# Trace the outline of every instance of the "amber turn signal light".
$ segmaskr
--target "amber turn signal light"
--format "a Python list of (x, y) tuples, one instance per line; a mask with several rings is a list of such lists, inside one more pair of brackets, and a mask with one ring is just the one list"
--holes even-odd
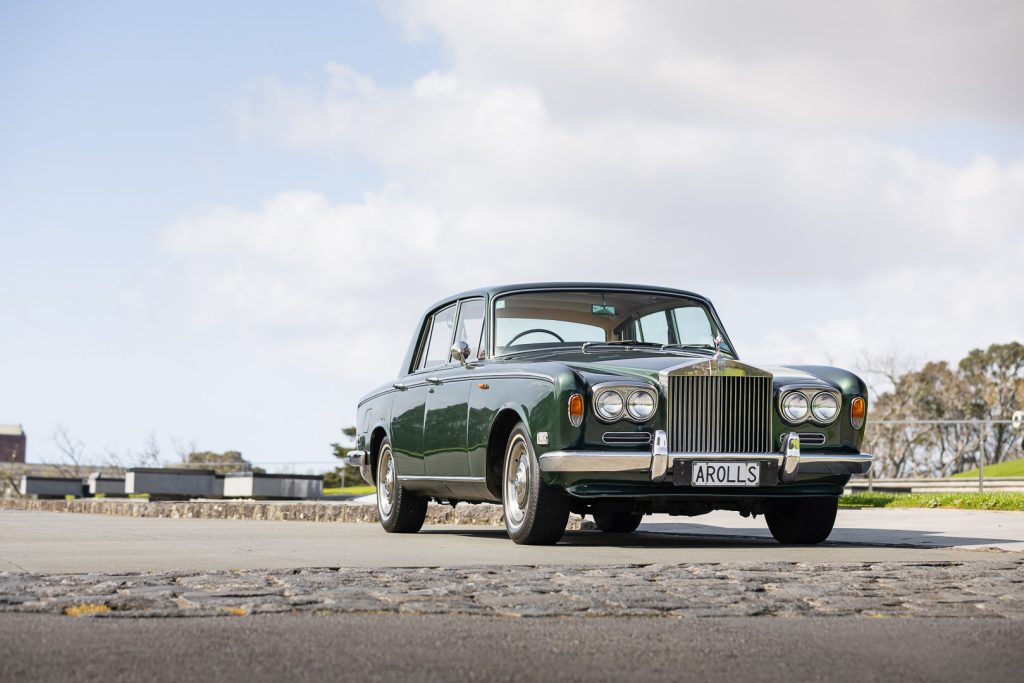
[(577, 427), (582, 423), (584, 408), (584, 402), (583, 398), (580, 394), (576, 393), (570, 396), (568, 404), (568, 413), (570, 422), (572, 426)]
[(866, 402), (863, 398), (858, 396), (853, 399), (851, 403), (851, 422), (854, 427), (859, 429), (863, 425), (866, 414)]

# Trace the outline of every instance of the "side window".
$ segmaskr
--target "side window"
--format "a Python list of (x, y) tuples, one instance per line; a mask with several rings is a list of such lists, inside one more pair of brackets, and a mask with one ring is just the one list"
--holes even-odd
[(421, 368), (425, 369), (446, 364), (449, 358), (456, 308), (454, 304), (434, 314)]
[(483, 346), (482, 337), (484, 318), (484, 303), (482, 299), (474, 299), (463, 302), (460, 310), (458, 323), (456, 327), (456, 341), (466, 341), (471, 348), (470, 359), (478, 359), (482, 357)]
[(669, 335), (668, 318), (665, 311), (659, 311), (643, 317), (638, 321), (638, 329), (639, 337), (636, 341), (664, 344), (669, 343)]

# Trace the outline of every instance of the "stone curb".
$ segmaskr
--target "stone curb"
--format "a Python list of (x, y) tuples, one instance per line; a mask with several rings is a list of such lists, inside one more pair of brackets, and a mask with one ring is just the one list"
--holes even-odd
[[(131, 517), (162, 518), (337, 522), (356, 523), (377, 523), (379, 519), (376, 505), (333, 501), (286, 502), (272, 501), (192, 501), (156, 502), (128, 499), (85, 499), (63, 500), (33, 499), (0, 499), (0, 509), (13, 510), (96, 514)], [(427, 514), (426, 525), (445, 525), (504, 526), (501, 506), (492, 504), (448, 506), (429, 504)], [(582, 518), (572, 514), (567, 527), (570, 531), (580, 529)]]

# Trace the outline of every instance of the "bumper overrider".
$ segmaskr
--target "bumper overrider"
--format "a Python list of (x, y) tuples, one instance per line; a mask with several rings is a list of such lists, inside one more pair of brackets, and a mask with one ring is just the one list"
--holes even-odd
[(359, 468), (361, 476), (366, 483), (371, 486), (375, 485), (370, 467), (369, 451), (359, 450), (350, 450), (345, 457), (345, 461), (347, 465)]
[(652, 482), (661, 482), (670, 479), (675, 463), (753, 461), (774, 463), (778, 472), (779, 480), (784, 483), (795, 481), (798, 474), (842, 475), (865, 474), (871, 466), (874, 456), (867, 454), (802, 453), (798, 436), (793, 432), (783, 435), (780, 453), (669, 453), (666, 431), (659, 430), (654, 433), (651, 450), (647, 451), (552, 451), (539, 456), (540, 469), (547, 473), (563, 473), (584, 474), (649, 472)]

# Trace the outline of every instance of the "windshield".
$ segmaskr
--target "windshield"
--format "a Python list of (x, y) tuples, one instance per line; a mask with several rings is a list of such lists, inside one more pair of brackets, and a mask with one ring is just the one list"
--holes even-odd
[[(714, 338), (722, 332), (705, 304), (697, 299), (657, 293), (588, 290), (584, 291), (533, 292), (502, 296), (495, 301), (494, 330), (495, 356), (541, 348), (578, 347), (587, 342), (637, 343), (678, 346), (700, 350), (714, 350)], [(724, 352), (736, 355), (724, 340), (721, 347)]]

